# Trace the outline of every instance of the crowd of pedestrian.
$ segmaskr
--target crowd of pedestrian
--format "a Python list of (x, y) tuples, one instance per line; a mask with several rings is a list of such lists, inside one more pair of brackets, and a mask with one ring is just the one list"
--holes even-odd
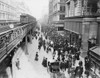
[[(52, 72), (56, 72), (56, 71), (58, 72), (63, 71), (63, 72), (67, 71), (67, 72), (70, 76), (72, 78), (78, 78), (76, 77), (81, 78), (83, 77), (83, 73), (85, 73), (87, 76), (87, 78), (89, 77), (89, 72), (90, 68), (89, 68), (90, 66), (88, 57), (85, 58), (85, 65), (83, 65), (83, 63), (80, 59), (80, 54), (81, 54), (80, 50), (75, 43), (73, 45), (67, 42), (67, 40), (61, 41), (63, 42), (59, 41), (59, 42), (55, 44), (55, 42), (49, 40), (49, 41), (48, 43), (45, 39), (47, 39), (47, 37), (44, 39), (43, 40), (43, 36), (42, 35), (39, 39), (39, 43), (38, 48), (40, 50), (42, 46), (47, 53), (51, 52), (52, 54), (52, 59), (56, 61), (52, 62), (51, 62), (47, 59), (49, 58), (44, 57), (42, 63), (43, 66), (46, 67), (47, 67), (47, 71)], [(76, 67), (76, 62), (78, 59), (79, 63)], [(85, 66), (85, 72), (83, 72), (83, 66)], [(53, 52), (52, 53), (51, 48), (53, 48)]]
[[(79, 66), (77, 66), (75, 67), (76, 60), (80, 60), (80, 52), (77, 48), (77, 47), (74, 46), (76, 45), (70, 45), (68, 42), (68, 46), (67, 46), (65, 51), (63, 48), (58, 49), (60, 48), (57, 49), (57, 47), (54, 51), (55, 54), (55, 50), (56, 51), (58, 55), (56, 56), (58, 56), (56, 60), (59, 61), (60, 65), (60, 70), (62, 71), (66, 71), (67, 68), (69, 70), (67, 71), (69, 75), (73, 76), (72, 75), (75, 77), (78, 76), (80, 78), (81, 78), (83, 73), (83, 69), (82, 65), (83, 67), (83, 62), (81, 61), (79, 62)], [(54, 55), (53, 58), (55, 57)]]

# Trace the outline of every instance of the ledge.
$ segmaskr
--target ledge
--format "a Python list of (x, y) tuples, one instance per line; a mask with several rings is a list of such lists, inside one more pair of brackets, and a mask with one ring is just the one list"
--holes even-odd
[(96, 18), (100, 16), (100, 15), (96, 14), (98, 15), (94, 14), (96, 15), (85, 15), (75, 16), (65, 17), (65, 19), (69, 19), (78, 18)]

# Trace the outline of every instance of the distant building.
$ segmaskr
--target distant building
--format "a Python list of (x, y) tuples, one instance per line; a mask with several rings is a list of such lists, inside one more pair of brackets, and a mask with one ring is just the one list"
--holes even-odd
[(49, 0), (49, 24), (57, 27), (61, 26), (65, 26), (64, 25), (65, 11), (65, 0)]
[[(23, 10), (22, 5), (21, 6), (19, 2), (19, 5), (17, 1), (17, 3), (11, 0), (0, 0), (0, 25), (5, 25), (10, 23), (19, 22), (19, 16), (21, 13), (25, 13), (27, 11)], [(19, 9), (19, 7), (20, 7), (20, 8)], [(25, 9), (25, 8), (24, 7), (24, 9)]]

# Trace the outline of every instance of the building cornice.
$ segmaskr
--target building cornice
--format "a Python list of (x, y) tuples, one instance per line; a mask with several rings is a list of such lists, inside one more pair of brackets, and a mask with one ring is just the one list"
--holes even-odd
[(72, 21), (75, 22), (73, 21), (77, 22), (75, 21), (80, 22), (84, 22), (82, 21), (86, 22), (85, 21), (87, 22), (90, 21), (88, 22), (93, 21), (97, 21), (97, 17), (99, 22), (100, 18), (96, 16), (75, 16), (73, 17), (69, 17), (65, 18), (65, 22), (68, 21), (66, 22), (70, 21), (68, 22)]
[(69, 19), (80, 18), (95, 18), (100, 17), (100, 15), (81, 15), (79, 16), (75, 16), (65, 17), (65, 19)]

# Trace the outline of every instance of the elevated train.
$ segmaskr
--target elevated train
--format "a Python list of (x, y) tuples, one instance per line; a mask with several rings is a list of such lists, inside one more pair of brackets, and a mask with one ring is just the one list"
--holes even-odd
[(20, 16), (20, 22), (21, 24), (25, 24), (33, 22), (36, 22), (36, 18), (35, 18), (32, 16), (28, 14), (23, 14), (21, 15)]

